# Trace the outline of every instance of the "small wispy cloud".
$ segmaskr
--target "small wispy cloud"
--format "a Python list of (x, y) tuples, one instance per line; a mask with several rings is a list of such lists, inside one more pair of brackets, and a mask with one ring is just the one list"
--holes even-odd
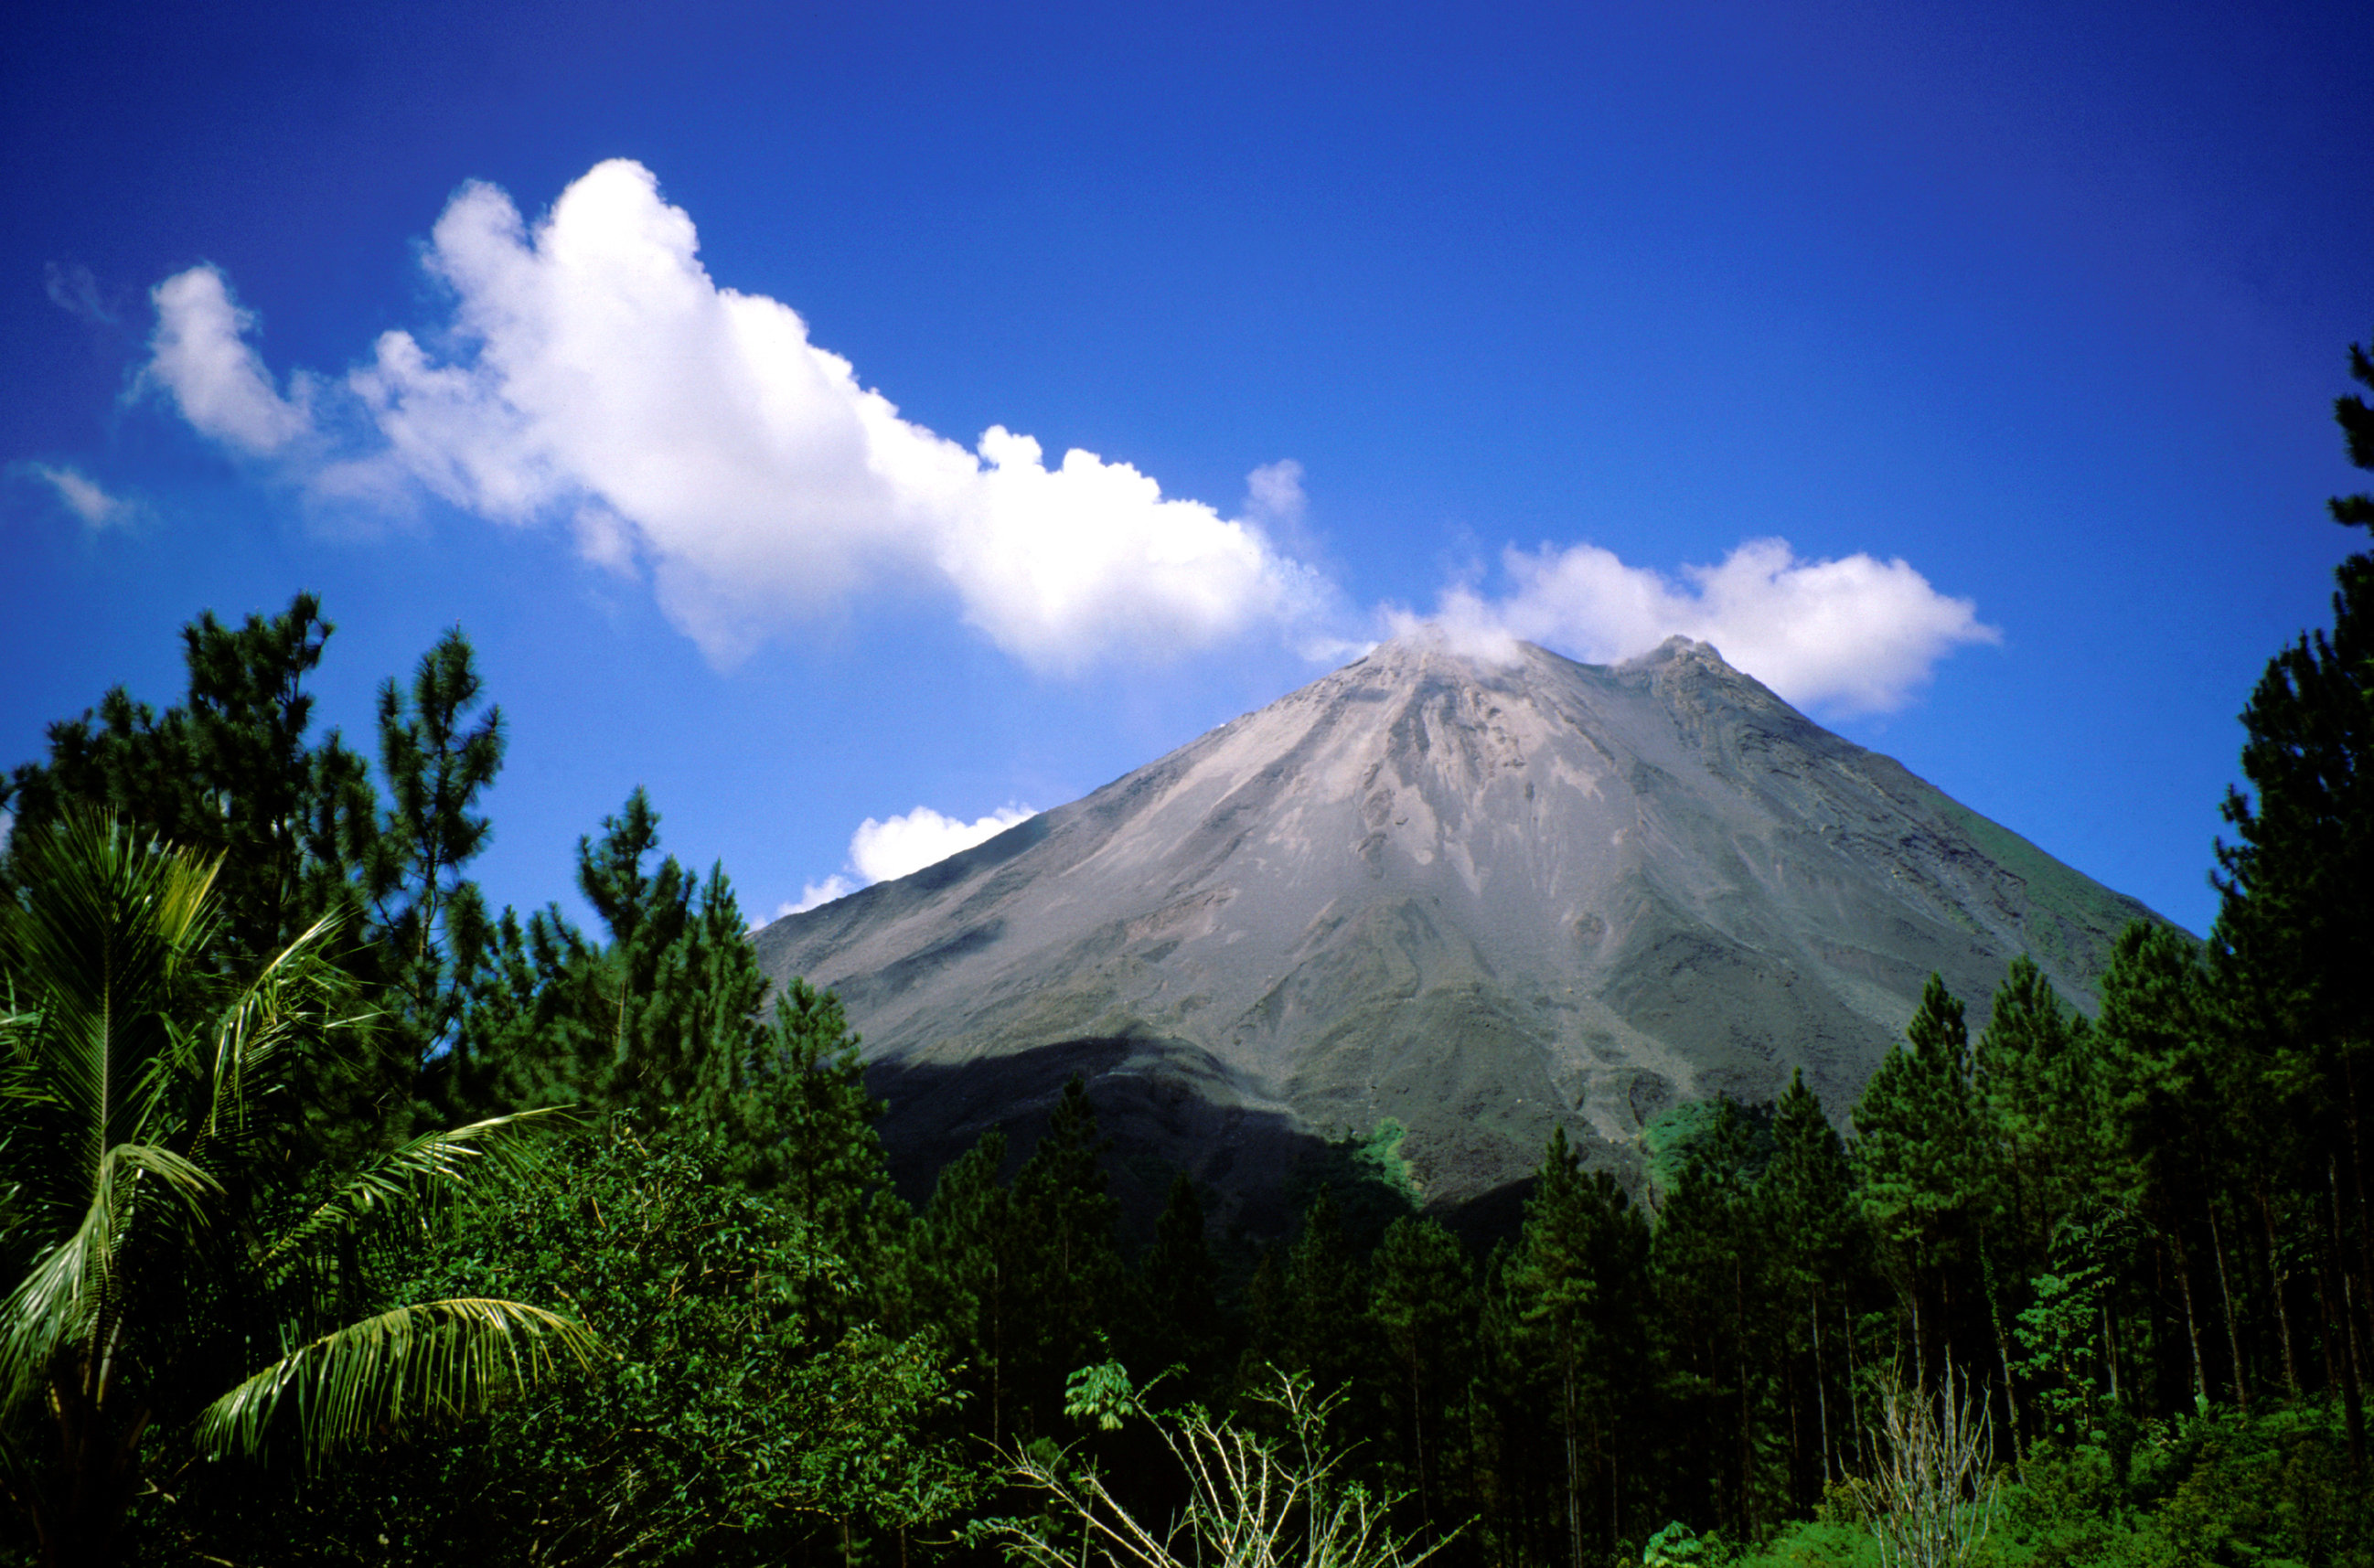
[(89, 324), (112, 327), (119, 324), (119, 314), (104, 300), (95, 277), (88, 266), (77, 263), (65, 266), (53, 261), (44, 265), (44, 290), (53, 304)]
[(791, 915), (804, 912), (846, 896), (859, 890), (864, 884), (840, 873), (833, 873), (821, 881), (805, 883), (800, 899), (779, 904), (772, 919), (780, 919)]
[(87, 527), (94, 532), (129, 524), (139, 513), (137, 503), (111, 495), (98, 483), (73, 467), (29, 462), (17, 466), (18, 473), (48, 486), (59, 501)]
[(1272, 526), (1288, 530), (1300, 528), (1306, 516), (1308, 500), (1303, 486), (1304, 472), (1302, 464), (1290, 458), (1257, 467), (1248, 475), (1246, 514)]
[(1469, 583), (1445, 589), (1431, 617), (1393, 610), (1387, 621), (1397, 631), (1429, 620), (1468, 652), (1486, 657), (1512, 657), (1517, 640), (1532, 641), (1590, 662), (1612, 662), (1646, 651), (1676, 633), (1711, 644), (1735, 667), (1754, 675), (1792, 703), (1843, 717), (1900, 709), (1930, 681), (1937, 663), (1958, 646), (2000, 642), (2000, 629), (1979, 620), (1973, 601), (1942, 594), (1901, 557), (1886, 561), (1860, 553), (1831, 561), (1799, 558), (1784, 539), (1762, 539), (1739, 545), (1718, 565), (1685, 567), (1679, 582), (1652, 569), (1627, 565), (1610, 551), (1588, 544), (1503, 553), (1506, 591), (1494, 596)]
[(847, 895), (876, 882), (897, 880), (980, 844), (1038, 814), (1028, 805), (1011, 804), (967, 823), (922, 804), (908, 813), (883, 819), (867, 818), (852, 833), (846, 867), (821, 881), (805, 883), (800, 900), (780, 905), (774, 918), (800, 913)]
[(247, 337), (256, 326), (255, 316), (234, 302), (228, 280), (216, 268), (202, 265), (167, 278), (151, 292), (159, 322), (150, 342), (151, 357), (135, 382), (135, 394), (153, 388), (165, 391), (194, 429), (252, 458), (281, 455), (300, 443), (318, 448), (313, 421), (314, 379), (300, 372), (291, 379), (290, 393), (284, 395)]

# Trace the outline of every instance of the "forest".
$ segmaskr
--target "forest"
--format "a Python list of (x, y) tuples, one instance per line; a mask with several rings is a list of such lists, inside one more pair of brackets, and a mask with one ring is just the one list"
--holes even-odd
[[(2246, 742), (2214, 862), (2221, 912), (2206, 940), (2141, 922), (2120, 936), (2089, 1014), (2021, 958), (1988, 999), (1929, 989), (1857, 1102), (1826, 1108), (1798, 1082), (1773, 1105), (1693, 1105), (1659, 1119), (1633, 1188), (1555, 1135), (1511, 1224), (1425, 1211), (1385, 1149), (1347, 1146), (1310, 1176), (1299, 1223), (1274, 1243), (1216, 1231), (1183, 1175), (1150, 1227), (1127, 1226), (1108, 1191), (1093, 1094), (1075, 1079), (1031, 1138), (988, 1135), (911, 1205), (891, 1182), (856, 1042), (836, 998), (798, 983), (770, 996), (725, 872), (680, 864), (640, 789), (579, 844), (576, 890), (597, 923), (489, 906), (469, 875), (509, 736), (458, 628), (382, 689), (368, 751), (314, 725), (308, 685), (333, 632), (319, 603), (183, 628), (187, 691), (161, 710), (112, 689), (6, 778), (0, 892), (0, 1465), (6, 1550), (41, 1564), (710, 1562), (1341, 1565), (2374, 1563), (2365, 1409), (2374, 1322), (2367, 1117), (2374, 1071), (2374, 554), (2340, 566), (2331, 624), (2275, 653), (2242, 713)], [(2352, 462), (2374, 469), (2374, 412), (2356, 395), (2335, 404)], [(2336, 522), (2374, 529), (2374, 496), (2334, 499)]]

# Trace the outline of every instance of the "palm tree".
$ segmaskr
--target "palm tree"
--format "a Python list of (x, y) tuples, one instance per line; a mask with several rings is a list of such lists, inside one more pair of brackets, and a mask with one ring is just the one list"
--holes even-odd
[(365, 1049), (370, 1019), (324, 951), (332, 921), (308, 931), (248, 980), (226, 980), (211, 959), (216, 863), (133, 836), (110, 817), (67, 821), (15, 848), (21, 896), (0, 923), (0, 1478), (43, 1562), (110, 1562), (147, 1454), (170, 1445), (197, 1458), (320, 1457), (465, 1410), (594, 1353), (593, 1336), (573, 1320), (506, 1300), (445, 1300), (386, 1309), (383, 1281), (471, 1169), (518, 1164), (527, 1117), (503, 1117), (422, 1137), (340, 1172), (307, 1167), (298, 1152), (305, 1094)]

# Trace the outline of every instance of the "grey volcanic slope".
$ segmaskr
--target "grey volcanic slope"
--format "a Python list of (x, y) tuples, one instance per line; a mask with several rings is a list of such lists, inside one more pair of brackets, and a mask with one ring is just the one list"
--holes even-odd
[(2111, 939), (2143, 907), (2083, 877), (1881, 756), (1825, 731), (1702, 645), (1677, 638), (1633, 662), (1587, 667), (1525, 644), (1509, 666), (1472, 661), (1426, 632), (1401, 639), (1092, 793), (927, 870), (770, 924), (754, 939), (765, 970), (838, 990), (892, 1108), (884, 1130), (895, 1154), (940, 1159), (1044, 1099), (1072, 1064), (1091, 1070), (1099, 1104), (1126, 1103), (1122, 1141), (1158, 1192), (1165, 1162), (1188, 1168), (1234, 1199), (1279, 1187), (1308, 1140), (1400, 1121), (1412, 1177), (1428, 1200), (1457, 1204), (1523, 1176), (1555, 1122), (1622, 1165), (1642, 1122), (1680, 1099), (1773, 1096), (1798, 1067), (1839, 1117), (1902, 1029), (1932, 969), (1982, 1012), (2010, 957), (2028, 952), (2063, 991), (2089, 1004)]

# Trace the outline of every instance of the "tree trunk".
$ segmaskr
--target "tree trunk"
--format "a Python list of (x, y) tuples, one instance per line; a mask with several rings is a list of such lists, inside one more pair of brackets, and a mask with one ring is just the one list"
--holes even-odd
[(1751, 1418), (1747, 1363), (1748, 1349), (1745, 1313), (1744, 1265), (1734, 1251), (1735, 1347), (1739, 1391), (1738, 1516), (1743, 1533), (1753, 1534), (1750, 1520), (1749, 1481), (1752, 1456)]
[(1432, 1517), (1427, 1478), (1423, 1423), (1423, 1408), (1416, 1333), (1414, 1324), (1409, 1360), (1412, 1421), (1420, 1517), (1431, 1527)]
[(2017, 1404), (2012, 1367), (2008, 1354), (2008, 1342), (2004, 1332), (1991, 1250), (1981, 1233), (1980, 1244), (1982, 1274), (1990, 1328), (1998, 1352), (1999, 1364), (2004, 1375), (2007, 1420), (2016, 1460), (2022, 1453), (2019, 1409)]
[(2278, 1326), (2287, 1395), (2297, 1402), (2301, 1391), (2286, 1289), (2286, 1276), (2280, 1264), (2277, 1230), (2273, 1213), (2271, 1198), (2262, 1174), (2258, 1183), (2256, 1194), (2265, 1235), (2267, 1270)]
[(2214, 1199), (2204, 1199), (2204, 1207), (2208, 1215), (2231, 1361), (2233, 1383), (2238, 1404), (2246, 1410), (2250, 1408), (2251, 1398), (2222, 1236)]
[(2197, 1402), (2205, 1405), (2208, 1396), (2204, 1361), (2190, 1272), (2189, 1260), (2178, 1233), (2171, 1229), (2166, 1235), (2176, 1270), (2185, 1318), (2192, 1360), (2194, 1396)]
[(1920, 1293), (1916, 1277), (1909, 1294), (1911, 1311), (1912, 1340), (1915, 1355), (1916, 1387), (1925, 1387), (1925, 1356), (1922, 1320)]
[(2363, 1359), (2356, 1326), (2357, 1314), (2352, 1300), (2352, 1281), (2345, 1274), (2342, 1280), (2344, 1316), (2345, 1364), (2347, 1369), (2346, 1418), (2352, 1442), (2351, 1456), (2353, 1475), (2362, 1475), (2364, 1465), (2364, 1427), (2361, 1373)]
[[(1620, 1459), (1611, 1448), (1605, 1454), (1608, 1476), (1609, 1504), (1607, 1547), (1612, 1558), (1620, 1539)], [(1600, 1446), (1598, 1428), (1594, 1423), (1594, 1446)]]
[(992, 1448), (996, 1449), (1002, 1442), (1002, 1374), (1004, 1362), (1002, 1334), (1002, 1268), (993, 1258), (991, 1265), (991, 1380)]
[[(2337, 1168), (2333, 1155), (2328, 1156), (2328, 1177), (2333, 1254), (2331, 1272), (2341, 1279), (2337, 1340), (2352, 1474), (2362, 1475), (2365, 1457), (2364, 1418), (2354, 1319), (2343, 1252)], [(2327, 1294), (2324, 1308), (2328, 1323), (2334, 1321), (2334, 1304)], [(2319, 1293), (2326, 1295), (2321, 1277)]]
[(1802, 1431), (1799, 1368), (1793, 1355), (1785, 1353), (1785, 1335), (1783, 1340), (1783, 1363), (1786, 1383), (1785, 1390), (1788, 1408), (1790, 1440), (1789, 1489), (1792, 1506), (1802, 1504), (1804, 1492), (1804, 1482), (1808, 1468), (1804, 1464), (1802, 1451)]
[[(2374, 1290), (2374, 1224), (2369, 1222), (2356, 1056), (2347, 1041), (2342, 1047), (2346, 1094), (2345, 1104), (2346, 1126), (2352, 1157), (2354, 1184), (2357, 1212), (2357, 1235), (2359, 1246), (2359, 1271), (2356, 1291), (2345, 1293), (2345, 1300), (2351, 1295), (2363, 1298), (2368, 1290)], [(2350, 1316), (2352, 1336), (2356, 1336), (2356, 1312)]]
[(1821, 1348), (1817, 1295), (1809, 1305), (1815, 1367), (1815, 1385), (1822, 1456), (1823, 1481), (1826, 1491), (1834, 1479), (1831, 1439), (1827, 1415), (1827, 1391)]
[(135, 1455), (148, 1421), (145, 1412), (135, 1412), (129, 1423), (120, 1423), (89, 1397), (90, 1383), (78, 1375), (73, 1388), (52, 1384), (53, 1406), (65, 1472), (63, 1499), (53, 1493), (51, 1506), (31, 1511), (41, 1561), (51, 1568), (108, 1568), (117, 1562), (117, 1540), (134, 1496)]
[(1855, 1356), (1852, 1331), (1852, 1318), (1851, 1304), (1842, 1299), (1841, 1315), (1844, 1326), (1847, 1358), (1847, 1388), (1850, 1403), (1850, 1419), (1854, 1441), (1856, 1468), (1859, 1471), (1865, 1467), (1863, 1427), (1860, 1418), (1859, 1400), (1855, 1380)]
[(1572, 1354), (1562, 1355), (1562, 1409), (1567, 1466), (1567, 1513), (1573, 1568), (1583, 1568), (1583, 1545), (1581, 1534), (1579, 1458), (1576, 1427), (1575, 1372)]
[(2114, 1316), (2106, 1302), (2100, 1308), (2103, 1327), (2105, 1355), (2108, 1370), (2110, 1398), (2114, 1407), (2123, 1405), (2121, 1393), (2119, 1344), (2116, 1332)]

